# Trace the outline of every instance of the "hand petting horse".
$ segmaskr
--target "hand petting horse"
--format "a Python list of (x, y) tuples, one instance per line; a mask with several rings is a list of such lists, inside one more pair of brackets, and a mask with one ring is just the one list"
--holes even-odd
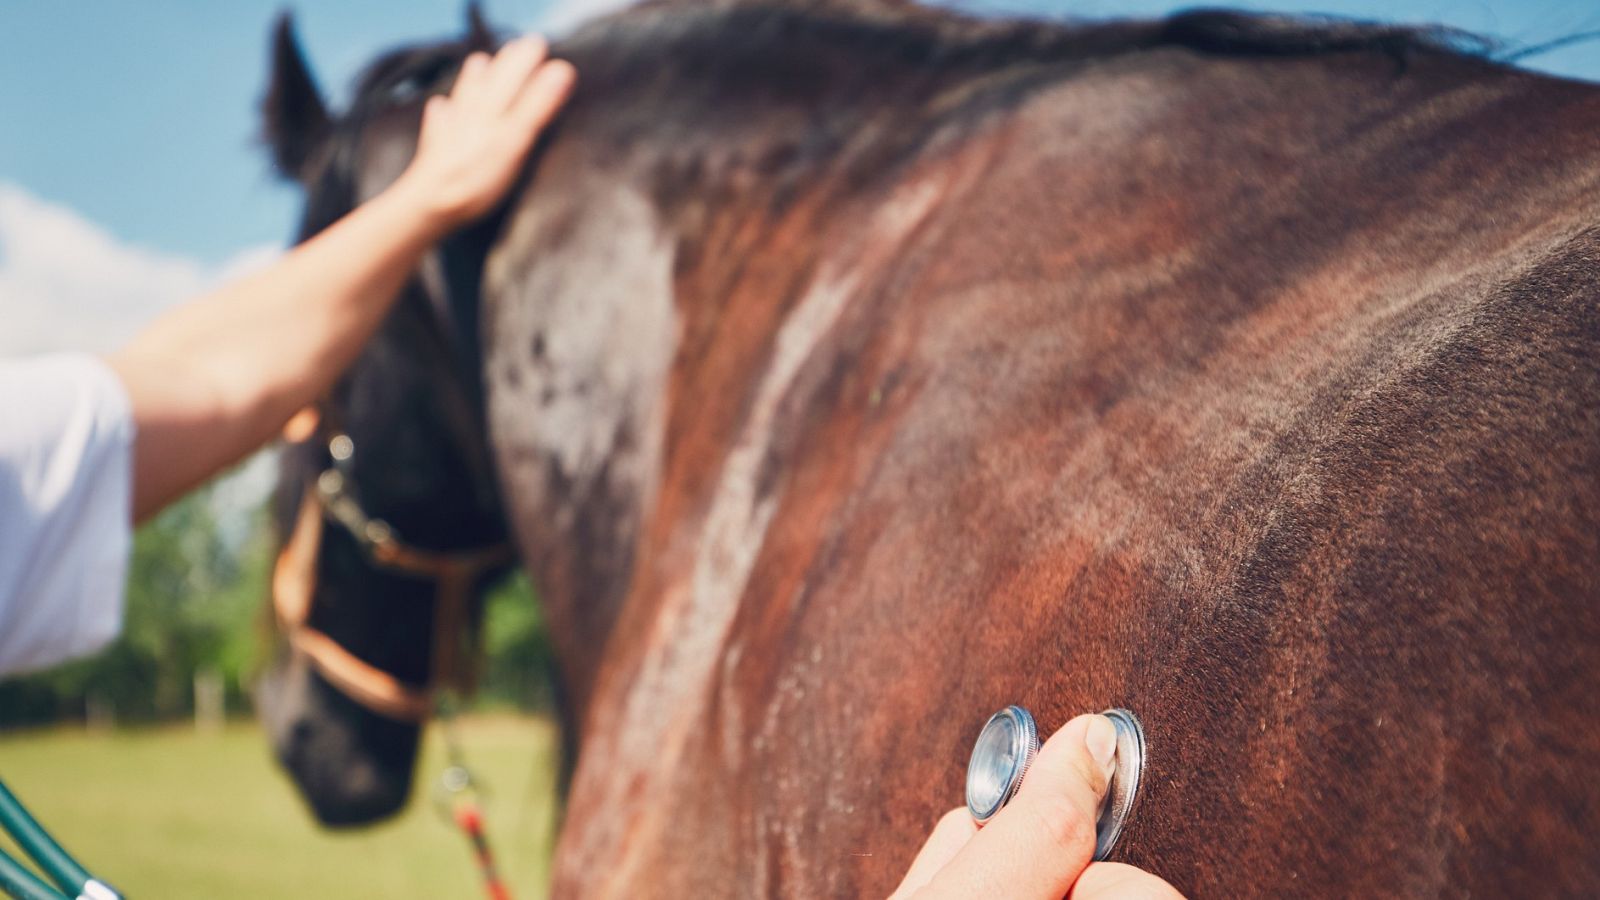
[[(280, 521), (320, 523), (297, 567), (311, 625), (361, 662), (420, 692), (439, 668), (439, 582), (386, 568), (362, 522), (422, 554), (473, 554), (511, 537), (539, 585), (557, 653), (562, 714), (574, 765), (552, 887), (559, 896), (884, 895), (894, 887), (938, 813), (959, 801), (962, 764), (986, 715), (1015, 701), (1055, 726), (1083, 709), (1132, 708), (1149, 736), (1144, 793), (1116, 852), (1197, 896), (1596, 894), (1600, 886), (1600, 267), (1600, 89), (1498, 66), (1451, 33), (1201, 11), (1155, 22), (986, 22), (880, 0), (722, 3), (663, 0), (594, 23), (554, 49), (583, 73), (577, 93), (508, 206), (439, 245), (389, 324), (322, 409), (317, 436), (286, 454)], [(400, 51), (373, 64), (343, 116), (328, 115), (286, 27), (280, 34), (267, 121), (280, 164), (307, 188), (307, 234), (383, 187), (410, 158), (422, 106), (489, 37), (479, 27), (466, 40)], [(322, 818), (350, 823), (392, 811), (405, 797), (417, 728), (349, 698), (327, 666), (298, 646), (281, 666), (270, 722), (279, 753)], [(311, 495), (360, 513), (299, 512)], [(307, 493), (326, 470), (341, 490)]]

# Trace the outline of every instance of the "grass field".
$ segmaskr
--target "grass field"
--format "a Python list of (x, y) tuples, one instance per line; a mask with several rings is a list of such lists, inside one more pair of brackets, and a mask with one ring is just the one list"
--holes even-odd
[[(199, 898), (236, 900), (333, 897), (469, 898), (484, 894), (464, 838), (436, 817), (427, 795), (443, 764), (439, 736), (429, 735), (411, 807), (393, 822), (360, 832), (334, 833), (319, 830), (271, 759), (263, 734), (252, 724), (237, 724), (210, 735), (179, 727), (95, 734), (74, 730), (23, 732), (0, 736), (0, 775), (68, 849), (96, 874), (135, 900)], [(546, 720), (498, 716), (464, 721), (461, 732), (468, 763), (489, 786), (488, 831), (501, 867), (517, 900), (544, 897), (548, 854), (553, 839), (554, 729)]]

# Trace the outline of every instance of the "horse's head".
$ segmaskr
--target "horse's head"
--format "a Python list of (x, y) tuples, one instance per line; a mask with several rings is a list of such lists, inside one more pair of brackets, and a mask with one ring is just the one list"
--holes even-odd
[[(263, 717), (276, 753), (321, 821), (332, 826), (363, 823), (396, 812), (408, 796), (422, 724), (440, 680), (458, 681), (470, 662), (462, 656), (462, 634), (475, 628), (484, 582), (507, 564), (506, 530), (485, 442), (477, 349), (478, 273), (486, 238), (470, 229), (429, 255), (374, 338), (330, 394), (289, 424), (274, 505), (283, 546), (273, 576), (273, 605), (288, 645), (263, 682)], [(448, 87), (460, 62), (473, 50), (492, 48), (494, 40), (475, 13), (462, 40), (401, 50), (382, 57), (365, 72), (347, 111), (337, 116), (328, 113), (285, 16), (274, 34), (272, 78), (264, 105), (266, 134), (279, 169), (303, 187), (307, 203), (298, 239), (306, 240), (394, 181), (411, 157), (425, 98)]]

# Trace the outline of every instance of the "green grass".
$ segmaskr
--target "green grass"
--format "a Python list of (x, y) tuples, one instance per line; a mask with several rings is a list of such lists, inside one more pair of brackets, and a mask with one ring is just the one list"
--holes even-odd
[[(136, 900), (362, 897), (417, 898), (482, 897), (484, 892), (463, 835), (437, 818), (428, 797), (443, 764), (439, 736), (429, 734), (410, 808), (388, 824), (357, 832), (327, 832), (316, 825), (270, 757), (264, 736), (254, 724), (236, 724), (212, 735), (178, 727), (94, 734), (62, 729), (0, 735), (0, 776), (67, 848), (94, 873)], [(541, 719), (496, 717), (465, 720), (461, 732), (468, 763), (489, 786), (488, 829), (500, 868), (517, 900), (543, 897), (555, 822), (553, 809), (555, 734), (552, 725)]]

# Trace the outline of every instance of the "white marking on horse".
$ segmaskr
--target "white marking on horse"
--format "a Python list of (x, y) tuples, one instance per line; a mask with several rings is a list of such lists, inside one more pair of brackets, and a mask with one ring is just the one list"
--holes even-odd
[[(489, 295), (499, 299), (498, 328), (491, 338), (491, 365), (496, 369), (497, 389), (491, 393), (491, 429), (498, 445), (536, 451), (501, 460), (507, 471), (530, 466), (535, 470), (513, 479), (525, 493), (515, 498), (516, 509), (552, 519), (559, 533), (570, 527), (578, 512), (569, 504), (592, 499), (597, 492), (628, 499), (635, 512), (618, 522), (617, 546), (629, 546), (638, 515), (652, 499), (659, 471), (664, 384), (677, 342), (678, 325), (671, 292), (672, 243), (664, 237), (648, 200), (624, 186), (608, 184), (584, 195), (588, 205), (558, 259), (508, 260), (497, 252), (488, 262)], [(531, 204), (519, 211), (506, 247), (531, 246), (569, 210)], [(550, 486), (540, 468), (548, 463), (573, 485), (568, 496), (559, 499), (545, 495)], [(540, 344), (538, 354), (519, 342), (530, 335)]]
[[(668, 786), (689, 738), (704, 720), (699, 713), (719, 672), (726, 677), (732, 672), (722, 653), (780, 498), (757, 490), (761, 467), (772, 447), (775, 421), (783, 402), (859, 287), (864, 274), (893, 259), (900, 244), (932, 210), (946, 186), (938, 181), (922, 181), (905, 186), (881, 204), (864, 230), (867, 240), (848, 245), (853, 252), (824, 264), (809, 289), (790, 312), (775, 337), (772, 358), (760, 382), (738, 438), (728, 455), (695, 544), (689, 578), (667, 588), (651, 631), (646, 658), (629, 687), (620, 713), (586, 750), (582, 766), (606, 773), (600, 783), (588, 785), (606, 796), (585, 795), (585, 801), (625, 805), (629, 814), (589, 818), (590, 834), (568, 845), (567, 864), (586, 865), (574, 845), (604, 852), (612, 884), (625, 885), (647, 875), (639, 870), (652, 843), (648, 834), (673, 827), (671, 807), (644, 794)], [(798, 837), (788, 823), (773, 822), (786, 857), (798, 854)], [(746, 733), (745, 723), (730, 722), (724, 734)], [(736, 716), (739, 710), (725, 705), (723, 715)], [(728, 648), (730, 659), (739, 648)]]

